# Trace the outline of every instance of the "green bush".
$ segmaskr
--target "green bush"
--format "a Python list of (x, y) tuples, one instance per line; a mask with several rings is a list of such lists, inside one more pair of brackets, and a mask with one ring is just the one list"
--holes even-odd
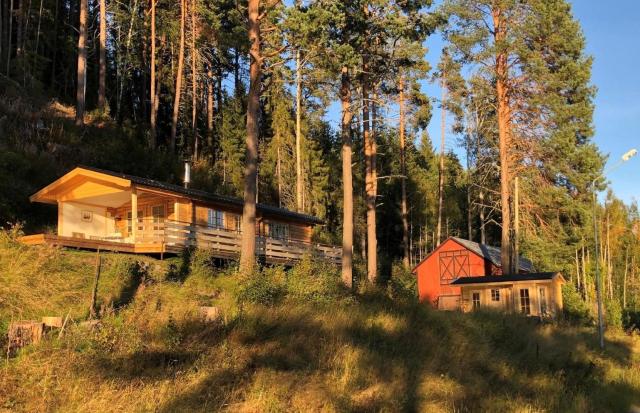
[(415, 276), (411, 272), (403, 266), (401, 262), (394, 262), (392, 266), (392, 274), (387, 285), (387, 293), (389, 297), (395, 300), (416, 301), (418, 296), (417, 291), (417, 281)]
[(588, 324), (593, 321), (588, 307), (573, 284), (568, 283), (562, 286), (564, 314), (569, 321), (580, 324)]
[(605, 302), (605, 322), (608, 327), (618, 329), (622, 328), (623, 324), (623, 312), (622, 307), (620, 303), (617, 299), (606, 299)]
[(252, 276), (240, 281), (240, 286), (238, 293), (237, 300), (239, 304), (249, 303), (254, 304), (259, 304), (267, 306), (272, 306), (280, 302), (287, 292), (284, 283), (285, 276), (283, 267), (274, 267), (265, 269)]
[(196, 249), (191, 253), (190, 260), (190, 277), (209, 276), (213, 275), (216, 269), (215, 260), (215, 256), (213, 251), (209, 249)]
[(288, 295), (293, 298), (323, 302), (328, 302), (344, 296), (345, 290), (342, 285), (340, 275), (337, 267), (333, 264), (321, 259), (316, 259), (307, 254), (303, 259), (294, 266), (288, 273), (286, 284)]

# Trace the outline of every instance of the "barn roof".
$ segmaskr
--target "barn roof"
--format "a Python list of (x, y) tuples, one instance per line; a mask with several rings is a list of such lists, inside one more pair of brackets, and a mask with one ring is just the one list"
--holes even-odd
[[(452, 240), (467, 249), (473, 252), (477, 255), (483, 258), (499, 268), (501, 267), (501, 249), (498, 247), (491, 246), (456, 237), (450, 237), (446, 240)], [(534, 272), (534, 266), (532, 262), (521, 255), (519, 258), (519, 271), (530, 273)], [(440, 244), (437, 248), (432, 251), (421, 261), (413, 268), (412, 272), (415, 272), (418, 267), (440, 248), (440, 246), (444, 245), (446, 241)]]
[(551, 280), (555, 277), (558, 276), (562, 277), (560, 273), (556, 272), (543, 272), (541, 273), (516, 274), (481, 276), (469, 277), (462, 277), (458, 278), (451, 283), (451, 285), (460, 285), (483, 284), (507, 282), (530, 281), (538, 281)]
[[(489, 261), (497, 267), (501, 267), (501, 249), (497, 247), (487, 245), (456, 237), (450, 237), (455, 241), (473, 252)], [(534, 271), (534, 267), (532, 262), (520, 255), (519, 260), (519, 271), (524, 271), (530, 273)]]

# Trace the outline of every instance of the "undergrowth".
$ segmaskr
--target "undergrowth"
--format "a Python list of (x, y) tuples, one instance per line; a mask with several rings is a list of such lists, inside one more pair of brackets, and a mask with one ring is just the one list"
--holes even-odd
[[(411, 276), (396, 268), (388, 287), (363, 287), (355, 294), (342, 288), (337, 267), (308, 257), (292, 269), (268, 267), (251, 277), (241, 278), (232, 265), (222, 269), (206, 251), (197, 251), (167, 261), (113, 254), (104, 254), (104, 274), (98, 296), (103, 311), (100, 325), (92, 329), (73, 322), (60, 338), (55, 331), (38, 345), (27, 347), (6, 362), (0, 377), (0, 408), (15, 411), (242, 411), (250, 412), (313, 411), (444, 411), (583, 412), (628, 411), (631, 405), (640, 403), (639, 337), (609, 331), (604, 352), (599, 351), (594, 330), (591, 326), (541, 324), (533, 319), (487, 312), (467, 314), (434, 311), (416, 302)], [(4, 323), (20, 311), (24, 318), (70, 311), (77, 322), (86, 318), (96, 254), (47, 248), (29, 248), (16, 244), (8, 237), (0, 238), (0, 321)], [(219, 308), (220, 318), (206, 321), (201, 315), (202, 306)], [(117, 301), (125, 290), (135, 290), (127, 301)]]

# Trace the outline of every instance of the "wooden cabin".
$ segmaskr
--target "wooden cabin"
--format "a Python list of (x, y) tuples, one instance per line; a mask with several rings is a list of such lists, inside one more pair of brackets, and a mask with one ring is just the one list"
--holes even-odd
[(515, 312), (530, 316), (553, 317), (561, 313), (563, 306), (561, 286), (565, 281), (560, 273), (549, 272), (545, 273), (518, 274), (514, 275), (493, 275), (473, 277), (460, 277), (450, 284), (461, 289), (461, 310), (465, 312), (476, 311), (482, 309), (490, 309), (509, 312)]
[[(413, 271), (417, 277), (418, 291), (420, 301), (426, 302), (439, 309), (446, 310), (453, 310), (460, 309), (462, 305), (462, 294), (460, 286), (451, 284), (454, 280), (464, 277), (493, 276), (502, 274), (501, 263), (501, 248), (494, 247), (455, 237), (451, 237), (442, 243), (416, 266)], [(519, 257), (519, 273), (533, 273), (533, 264), (527, 259)]]
[[(57, 205), (57, 234), (27, 235), (20, 240), (26, 244), (50, 244), (70, 247), (150, 254), (179, 253), (185, 246), (211, 249), (218, 258), (235, 258), (240, 254), (242, 200), (130, 175), (85, 166), (74, 169), (31, 196), (30, 201)], [(341, 248), (312, 242), (312, 228), (322, 222), (316, 217), (264, 204), (258, 204), (256, 224), (257, 240), (257, 254), (269, 263), (290, 263), (310, 252), (338, 263), (341, 257)]]

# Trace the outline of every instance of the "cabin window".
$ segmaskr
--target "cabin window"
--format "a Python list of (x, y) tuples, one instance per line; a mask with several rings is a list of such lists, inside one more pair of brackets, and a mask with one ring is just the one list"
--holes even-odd
[(285, 241), (289, 239), (289, 227), (287, 224), (279, 223), (269, 223), (269, 237), (280, 240)]
[(491, 292), (491, 300), (494, 302), (499, 302), (500, 300), (500, 290), (498, 289), (492, 289)]
[(208, 212), (208, 226), (212, 228), (220, 229), (224, 229), (224, 216), (223, 212), (219, 210), (209, 209)]
[[(139, 231), (143, 231), (144, 227), (143, 222), (143, 210), (138, 210), (137, 217), (138, 224), (137, 229)], [(127, 214), (127, 232), (128, 234), (132, 234), (132, 211), (128, 211)]]
[(473, 310), (476, 310), (480, 308), (480, 293), (478, 292), (473, 292), (472, 295), (472, 304)]
[(241, 216), (236, 214), (230, 215), (228, 214), (227, 216), (230, 220), (230, 225), (229, 229), (238, 233), (242, 232), (241, 231)]
[(156, 231), (162, 230), (165, 216), (164, 205), (160, 205), (156, 206), (153, 206), (152, 208), (153, 230)]
[(529, 290), (527, 289), (520, 289), (520, 303), (521, 313), (527, 315), (531, 314), (530, 309), (530, 303)]
[(540, 287), (539, 290), (540, 313), (542, 315), (546, 315), (547, 313), (547, 304), (546, 291), (545, 287)]

